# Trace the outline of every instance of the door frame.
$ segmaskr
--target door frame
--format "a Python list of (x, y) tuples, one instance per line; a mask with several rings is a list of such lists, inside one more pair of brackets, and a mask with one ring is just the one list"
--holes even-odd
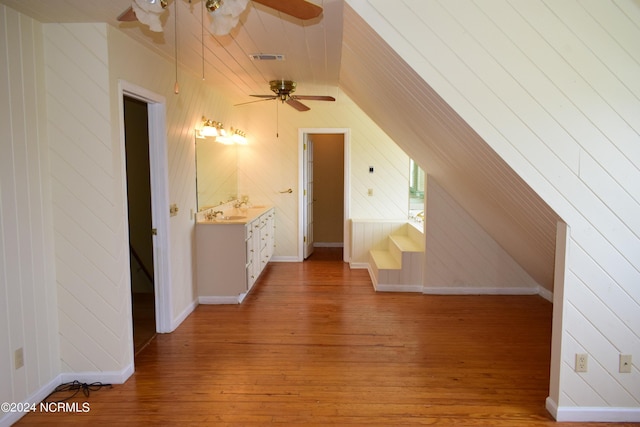
[[(123, 80), (118, 80), (119, 121), (120, 129), (120, 145), (122, 156), (123, 184), (126, 192), (126, 173), (125, 166), (126, 162), (124, 120), (124, 95), (147, 103), (149, 135), (149, 150), (152, 224), (157, 231), (153, 238), (154, 276), (154, 288), (156, 312), (156, 333), (167, 333), (172, 331), (171, 312), (172, 305), (171, 300), (170, 245), (169, 209), (167, 145), (166, 138), (166, 99), (162, 96), (136, 85)], [(133, 327), (133, 318), (130, 321), (131, 335)], [(124, 201), (126, 211), (128, 203), (125, 196)], [(131, 339), (131, 347), (133, 352), (133, 339)], [(126, 225), (128, 230), (129, 224), (126, 218)]]
[(344, 143), (344, 199), (343, 222), (343, 261), (348, 263), (350, 252), (350, 231), (349, 227), (350, 209), (350, 128), (298, 128), (298, 135), (299, 144), (298, 155), (298, 240), (298, 261), (302, 262), (304, 259), (304, 226), (306, 219), (304, 216), (304, 190), (306, 187), (304, 180), (304, 145), (306, 142), (308, 134), (342, 134)]

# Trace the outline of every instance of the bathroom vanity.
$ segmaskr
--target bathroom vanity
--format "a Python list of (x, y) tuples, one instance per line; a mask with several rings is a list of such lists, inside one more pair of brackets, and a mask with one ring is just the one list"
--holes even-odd
[(196, 218), (196, 275), (199, 304), (234, 304), (241, 303), (251, 289), (273, 255), (275, 243), (275, 212), (273, 207), (264, 207), (234, 208), (217, 211), (213, 209), (199, 213)]

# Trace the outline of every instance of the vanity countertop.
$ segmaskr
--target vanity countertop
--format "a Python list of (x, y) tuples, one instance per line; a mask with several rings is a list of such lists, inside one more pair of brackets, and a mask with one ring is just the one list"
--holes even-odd
[[(257, 206), (253, 206), (245, 208), (235, 208), (221, 209), (224, 213), (217, 218), (210, 220), (206, 219), (205, 212), (198, 213), (198, 217), (197, 224), (208, 225), (239, 224), (247, 224), (272, 208), (272, 206), (261, 205)], [(219, 209), (211, 208), (212, 212)]]

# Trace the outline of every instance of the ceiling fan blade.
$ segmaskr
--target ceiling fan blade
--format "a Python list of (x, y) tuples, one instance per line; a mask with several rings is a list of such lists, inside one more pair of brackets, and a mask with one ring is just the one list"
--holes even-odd
[(121, 22), (129, 22), (136, 21), (138, 20), (132, 7), (131, 6), (128, 8), (117, 17), (117, 20)]
[(293, 98), (286, 99), (286, 103), (291, 106), (295, 109), (299, 111), (306, 111), (310, 110), (310, 108)]
[(312, 19), (317, 17), (321, 14), (323, 10), (321, 7), (303, 0), (252, 0), (256, 2), (291, 16), (304, 20)]
[[(271, 96), (267, 97), (269, 98), (265, 97), (262, 99), (236, 104), (233, 105), (235, 106), (239, 106), (249, 104), (266, 101), (273, 100), (277, 98), (272, 96)], [(255, 95), (251, 95), (253, 96), (257, 96), (261, 97), (263, 96)]]
[(249, 96), (261, 98), (276, 99), (277, 97), (278, 96), (270, 95), (249, 95)]
[(293, 95), (292, 98), (302, 100), (307, 100), (328, 101), (335, 101), (335, 98), (331, 96), (316, 96), (310, 95), (312, 96), (304, 95)]

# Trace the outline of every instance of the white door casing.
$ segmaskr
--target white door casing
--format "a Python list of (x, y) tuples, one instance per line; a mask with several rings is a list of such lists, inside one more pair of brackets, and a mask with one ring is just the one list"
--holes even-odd
[(304, 253), (303, 255), (304, 259), (308, 258), (313, 252), (314, 245), (313, 220), (314, 187), (313, 180), (314, 173), (313, 170), (313, 142), (309, 134), (306, 134), (306, 142), (303, 148), (304, 154), (303, 167), (304, 183), (303, 198), (304, 220), (303, 243)]
[[(125, 95), (148, 103), (150, 180), (151, 188), (151, 203), (153, 228), (157, 230), (157, 234), (153, 236), (154, 268), (154, 284), (156, 315), (156, 331), (160, 333), (172, 332), (171, 284), (170, 261), (170, 243), (168, 177), (167, 145), (166, 140), (166, 101), (164, 97), (139, 86), (120, 80), (118, 87), (119, 111), (122, 164), (125, 165), (124, 100)], [(132, 318), (129, 330), (132, 335)], [(123, 167), (123, 177), (127, 176)], [(133, 351), (133, 340), (130, 340)]]
[(308, 138), (307, 134), (342, 134), (344, 143), (344, 196), (343, 237), (344, 235), (343, 258), (343, 262), (349, 262), (351, 253), (350, 248), (350, 230), (349, 226), (350, 210), (350, 129), (346, 128), (298, 128), (299, 151), (299, 164), (298, 201), (299, 205), (298, 232), (299, 239), (298, 250), (298, 261), (303, 261), (305, 248), (304, 236), (307, 220), (305, 216), (306, 208), (306, 202), (304, 192), (306, 188), (306, 184), (304, 172), (306, 161), (304, 146)]

